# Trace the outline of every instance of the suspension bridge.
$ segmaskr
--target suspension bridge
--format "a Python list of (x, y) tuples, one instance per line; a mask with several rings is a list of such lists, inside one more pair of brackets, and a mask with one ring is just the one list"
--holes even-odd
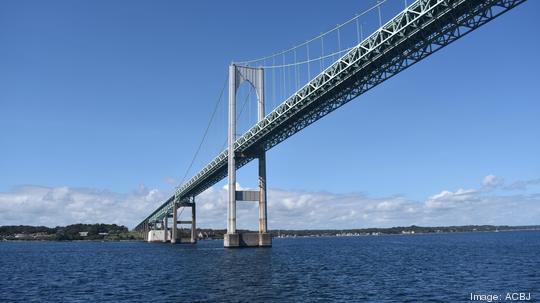
[[(224, 237), (224, 247), (261, 246), (271, 246), (272, 240), (267, 228), (266, 152), (281, 142), (372, 88), (508, 11), (525, 2), (525, 0), (418, 0), (411, 3), (404, 1), (397, 4), (389, 0), (384, 0), (332, 29), (294, 47), (254, 60), (234, 62), (228, 68), (228, 104), (227, 139), (228, 147), (222, 146), (222, 151), (191, 178), (182, 182), (172, 195), (135, 227), (149, 241), (196, 243), (196, 196), (228, 176), (228, 195), (227, 232)], [(247, 82), (254, 92), (253, 96), (257, 101), (257, 121), (246, 130), (241, 136), (237, 137), (237, 93), (242, 82)], [(259, 215), (259, 233), (239, 233), (236, 228), (236, 201), (258, 201)], [(236, 190), (236, 171), (253, 160), (258, 160), (258, 190)], [(178, 221), (179, 208), (191, 208), (191, 220)], [(179, 236), (177, 224), (191, 224), (189, 237)], [(382, 17), (385, 7), (395, 9), (388, 19)], [(277, 105), (267, 104), (266, 98)], [(240, 107), (243, 113), (246, 102)], [(267, 115), (266, 108), (272, 109)]]

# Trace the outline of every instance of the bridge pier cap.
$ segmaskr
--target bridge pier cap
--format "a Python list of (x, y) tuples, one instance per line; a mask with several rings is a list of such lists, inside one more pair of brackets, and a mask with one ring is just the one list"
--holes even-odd
[(256, 91), (258, 107), (258, 121), (263, 120), (265, 115), (264, 84), (264, 72), (263, 68), (256, 68), (244, 66), (239, 66), (233, 63), (229, 67), (229, 103), (228, 144), (228, 205), (227, 232), (224, 236), (224, 247), (241, 247), (264, 246), (271, 246), (271, 238), (267, 230), (267, 205), (266, 182), (266, 158), (264, 148), (257, 155), (259, 164), (258, 168), (258, 185), (259, 189), (258, 193), (259, 211), (259, 234), (238, 234), (236, 230), (236, 208), (237, 194), (242, 192), (236, 192), (236, 157), (234, 144), (236, 140), (236, 95), (238, 88), (242, 82), (247, 81)]

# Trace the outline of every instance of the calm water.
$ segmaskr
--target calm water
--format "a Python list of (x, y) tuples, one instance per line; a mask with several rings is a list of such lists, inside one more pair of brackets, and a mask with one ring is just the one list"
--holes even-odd
[(322, 238), (275, 239), (271, 249), (243, 249), (223, 250), (221, 241), (202, 241), (195, 245), (152, 244), (135, 242), (4, 242), (0, 243), (0, 302), (182, 302), (202, 301), (261, 302), (326, 302), (330, 301), (353, 302), (468, 302), (470, 293), (504, 294), (508, 292), (531, 292), (532, 301), (540, 301), (540, 232), (502, 232), (496, 233), (438, 234), (434, 235)]

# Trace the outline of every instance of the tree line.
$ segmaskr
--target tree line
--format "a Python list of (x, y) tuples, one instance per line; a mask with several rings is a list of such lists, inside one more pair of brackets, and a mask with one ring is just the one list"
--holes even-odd
[(0, 226), (0, 238), (7, 240), (88, 240), (133, 240), (141, 238), (138, 233), (130, 232), (126, 226), (114, 224), (79, 224), (64, 226), (58, 226), (54, 227), (21, 225), (11, 226)]

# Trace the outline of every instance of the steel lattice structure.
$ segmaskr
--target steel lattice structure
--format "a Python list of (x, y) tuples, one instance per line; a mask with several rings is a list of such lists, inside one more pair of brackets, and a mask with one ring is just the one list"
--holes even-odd
[[(304, 128), (372, 88), (467, 34), (527, 0), (417, 0), (323, 71), (272, 111), (264, 119), (253, 126), (235, 142), (235, 152), (243, 155), (236, 160), (236, 169), (245, 165), (256, 157), (250, 157), (262, 149), (268, 150)], [(160, 220), (172, 211), (174, 203), (187, 200), (202, 192), (227, 176), (227, 149), (222, 152), (186, 183), (176, 189), (175, 194), (168, 199), (134, 229), (141, 230), (145, 223), (151, 223)]]

